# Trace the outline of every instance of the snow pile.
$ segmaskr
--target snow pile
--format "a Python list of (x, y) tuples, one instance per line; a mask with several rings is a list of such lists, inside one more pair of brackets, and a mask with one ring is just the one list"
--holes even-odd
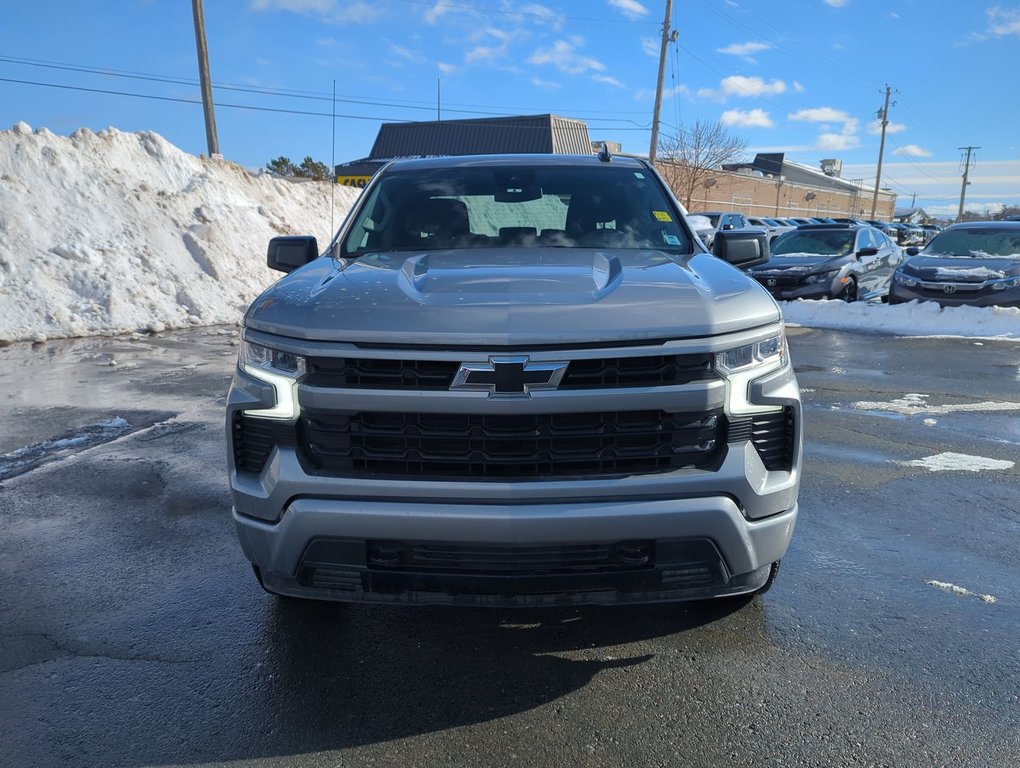
[[(110, 129), (96, 133), (83, 129), (66, 138), (19, 123), (11, 131), (0, 131), (0, 340), (77, 336), (237, 322), (250, 301), (279, 276), (264, 265), (267, 241), (276, 234), (313, 234), (323, 246), (330, 238), (330, 184), (310, 182), (298, 183), (250, 173), (233, 163), (196, 157), (181, 151), (153, 132), (125, 133)], [(334, 223), (338, 225), (359, 192), (337, 186)]]
[(865, 331), (909, 336), (952, 337), (1016, 340), (1020, 341), (1020, 308), (994, 307), (941, 307), (933, 302), (912, 302), (894, 305), (859, 303), (848, 304), (842, 301), (799, 300), (780, 303), (786, 322), (791, 325), (852, 331)]
[[(252, 299), (279, 276), (264, 265), (267, 241), (276, 234), (313, 234), (323, 246), (330, 238), (330, 184), (294, 182), (251, 173), (230, 162), (200, 158), (184, 153), (156, 134), (80, 130), (66, 138), (19, 122), (11, 131), (0, 131), (0, 341), (106, 334), (237, 322)], [(1020, 339), (1020, 308), (941, 308), (934, 304), (885, 306), (797, 300), (783, 305), (787, 322), (803, 326), (912, 335)], [(333, 221), (337, 227), (359, 191), (336, 185)], [(551, 228), (561, 228), (565, 210), (559, 200), (534, 202)], [(499, 218), (479, 209), (480, 222), (495, 232)]]

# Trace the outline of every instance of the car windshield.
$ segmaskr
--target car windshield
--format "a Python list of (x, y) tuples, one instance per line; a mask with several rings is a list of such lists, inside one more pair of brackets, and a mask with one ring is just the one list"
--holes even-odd
[(700, 212), (691, 215), (696, 215), (704, 218), (708, 220), (713, 228), (718, 226), (721, 214), (717, 213), (712, 213)]
[(1008, 258), (1020, 260), (1020, 227), (980, 227), (952, 229), (943, 232), (935, 237), (925, 251), (925, 256), (944, 257), (973, 257), (978, 258), (989, 257)]
[(510, 246), (583, 248), (660, 249), (690, 253), (694, 246), (673, 205), (668, 201), (656, 180), (641, 167), (508, 166), (421, 168), (386, 173), (372, 189), (342, 243), (341, 254), (354, 255), (380, 251), (419, 251)]
[(852, 251), (854, 239), (854, 232), (847, 230), (815, 230), (813, 231), (794, 231), (781, 236), (774, 241), (772, 248), (772, 255), (797, 256), (811, 257), (821, 255), (829, 256), (846, 255)]

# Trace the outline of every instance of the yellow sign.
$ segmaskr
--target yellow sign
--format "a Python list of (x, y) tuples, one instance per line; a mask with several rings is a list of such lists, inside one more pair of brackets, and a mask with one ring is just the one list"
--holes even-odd
[(364, 188), (372, 177), (370, 176), (336, 176), (336, 183), (341, 185), (359, 188)]
[(659, 211), (657, 210), (652, 212), (656, 220), (660, 222), (671, 222), (672, 219), (668, 212), (664, 211)]

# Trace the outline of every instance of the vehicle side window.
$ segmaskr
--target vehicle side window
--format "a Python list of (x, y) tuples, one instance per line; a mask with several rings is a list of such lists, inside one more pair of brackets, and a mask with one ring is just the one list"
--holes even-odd
[(865, 248), (876, 247), (871, 236), (869, 229), (862, 229), (858, 234), (856, 250), (860, 250)]

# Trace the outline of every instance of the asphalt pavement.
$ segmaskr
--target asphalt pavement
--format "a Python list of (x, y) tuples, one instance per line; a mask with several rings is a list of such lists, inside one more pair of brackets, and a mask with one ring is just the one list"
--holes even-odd
[(1020, 766), (1020, 344), (990, 341), (922, 339), (791, 329), (790, 344), (805, 398), (806, 454), (798, 528), (773, 590), (753, 601), (603, 609), (500, 610), (285, 604), (260, 591), (234, 537), (227, 486), (221, 408), (236, 353), (236, 328), (213, 328), (148, 337), (72, 340), (0, 349), (0, 766), (507, 766)]

